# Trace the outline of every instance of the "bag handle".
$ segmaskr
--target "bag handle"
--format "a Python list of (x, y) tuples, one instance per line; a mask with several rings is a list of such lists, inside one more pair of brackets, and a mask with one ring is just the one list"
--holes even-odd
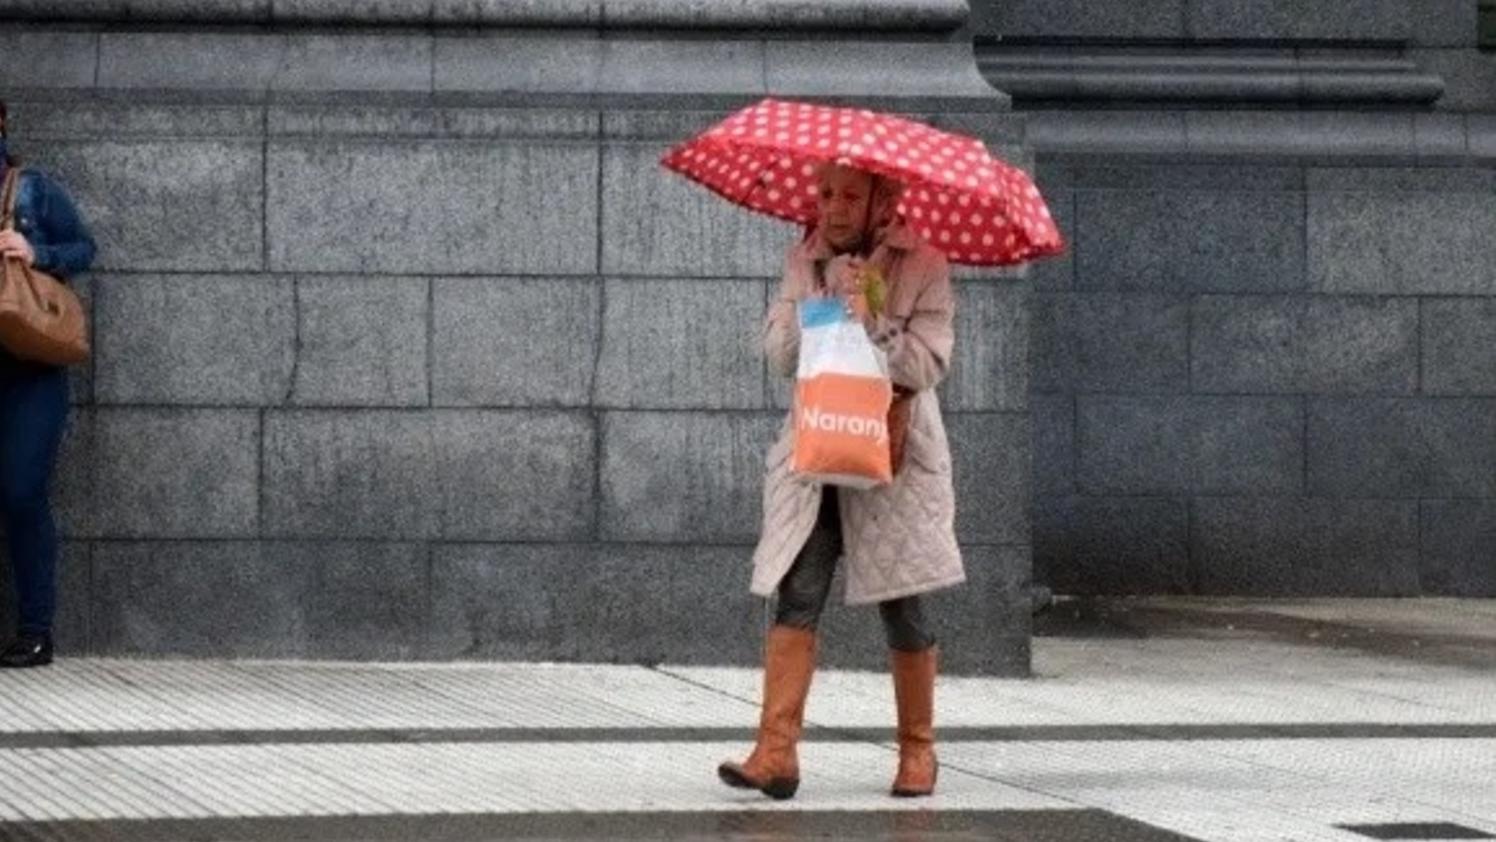
[(0, 231), (14, 229), (14, 214), (17, 198), (20, 169), (16, 167), (7, 167), (3, 190), (3, 197), (0, 197)]

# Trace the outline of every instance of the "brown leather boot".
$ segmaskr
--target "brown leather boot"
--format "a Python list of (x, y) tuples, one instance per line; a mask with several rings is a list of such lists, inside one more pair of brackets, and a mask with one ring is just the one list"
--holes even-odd
[(744, 763), (723, 762), (717, 771), (723, 783), (736, 788), (757, 789), (775, 799), (792, 798), (800, 784), (796, 745), (800, 737), (806, 699), (814, 670), (816, 650), (816, 632), (783, 625), (775, 625), (768, 634), (765, 649), (763, 704), (756, 746)]
[(912, 797), (927, 796), (933, 793), (938, 771), (938, 763), (934, 752), (933, 715), (934, 685), (937, 669), (938, 650), (934, 645), (920, 652), (891, 651), (891, 665), (895, 691), (898, 720), (899, 768), (890, 793), (897, 797)]

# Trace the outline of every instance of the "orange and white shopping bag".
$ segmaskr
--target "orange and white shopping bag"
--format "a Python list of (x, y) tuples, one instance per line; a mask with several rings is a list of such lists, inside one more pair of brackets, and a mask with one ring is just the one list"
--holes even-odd
[(888, 431), (888, 415), (893, 393), (884, 352), (872, 343), (861, 323), (848, 316), (845, 302), (838, 298), (804, 300), (798, 308), (801, 334), (794, 413), (794, 444), (792, 468), (796, 475), (808, 480), (862, 489), (888, 484), (893, 479)]

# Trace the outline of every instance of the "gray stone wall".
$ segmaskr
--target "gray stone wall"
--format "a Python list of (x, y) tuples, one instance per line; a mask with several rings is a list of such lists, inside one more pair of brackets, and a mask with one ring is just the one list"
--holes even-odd
[(1033, 313), (1036, 456), (1035, 540), (1038, 577), (1062, 591), (1395, 596), (1425, 594), (1488, 596), (1496, 592), (1492, 544), (1496, 491), (1496, 261), (1487, 232), (1496, 224), (1496, 182), (1488, 170), (1373, 167), (1198, 165), (1191, 167), (1070, 161), (1046, 164), (1043, 177), (1073, 242), (1073, 262), (1038, 273)]
[(1073, 245), (1069, 259), (1036, 272), (1033, 323), (1036, 578), (1062, 592), (1386, 596), (1431, 595), (1496, 596), (1496, 229), (1496, 100), (1490, 99), (1489, 55), (1476, 50), (1476, 2), (1350, 4), (1190, 1), (1074, 4), (1022, 1), (978, 4), (978, 36), (988, 38), (989, 78), (1013, 82), (1015, 101), (1028, 114), (1042, 182)]
[[(44, 79), (37, 63), (0, 52), (0, 81), (11, 80), (16, 151), (59, 175), (77, 196), (102, 245), (97, 269), (81, 283), (91, 302), (97, 355), (74, 376), (75, 411), (56, 491), (64, 534), (62, 642), (71, 653), (383, 658), (510, 658), (752, 663), (757, 657), (765, 607), (746, 593), (764, 455), (788, 404), (755, 351), (755, 333), (793, 229), (734, 208), (657, 167), (664, 148), (764, 93), (793, 93), (879, 104), (966, 126), (1021, 157), (1022, 127), (977, 75), (969, 47), (920, 32), (881, 36), (893, 54), (919, 58), (905, 92), (852, 81), (873, 35), (815, 50), (746, 33), (745, 62), (701, 51), (701, 39), (647, 31), (602, 41), (587, 32), (394, 33), (104, 32), (26, 19), (0, 36), (62, 69)], [(938, 597), (930, 609), (955, 671), (1022, 672), (1028, 668), (1029, 458), (1027, 281), (1010, 275), (961, 279), (960, 355), (943, 396), (949, 409), (970, 585)], [(880, 668), (886, 660), (875, 611), (834, 611), (828, 622), (828, 663)], [(615, 72), (567, 63), (602, 48)], [(538, 64), (520, 62), (493, 42), (528, 43)], [(944, 3), (928, 3), (948, 30), (962, 22)], [(765, 49), (788, 80), (765, 77)]]

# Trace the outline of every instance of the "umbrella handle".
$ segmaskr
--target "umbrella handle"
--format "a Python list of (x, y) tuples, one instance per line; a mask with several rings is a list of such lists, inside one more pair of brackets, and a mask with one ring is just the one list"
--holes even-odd
[(872, 213), (877, 191), (878, 180), (875, 175), (868, 195), (864, 221), (861, 227), (861, 240), (856, 250), (858, 254), (864, 258), (869, 257), (873, 248), (873, 232), (871, 231)]

